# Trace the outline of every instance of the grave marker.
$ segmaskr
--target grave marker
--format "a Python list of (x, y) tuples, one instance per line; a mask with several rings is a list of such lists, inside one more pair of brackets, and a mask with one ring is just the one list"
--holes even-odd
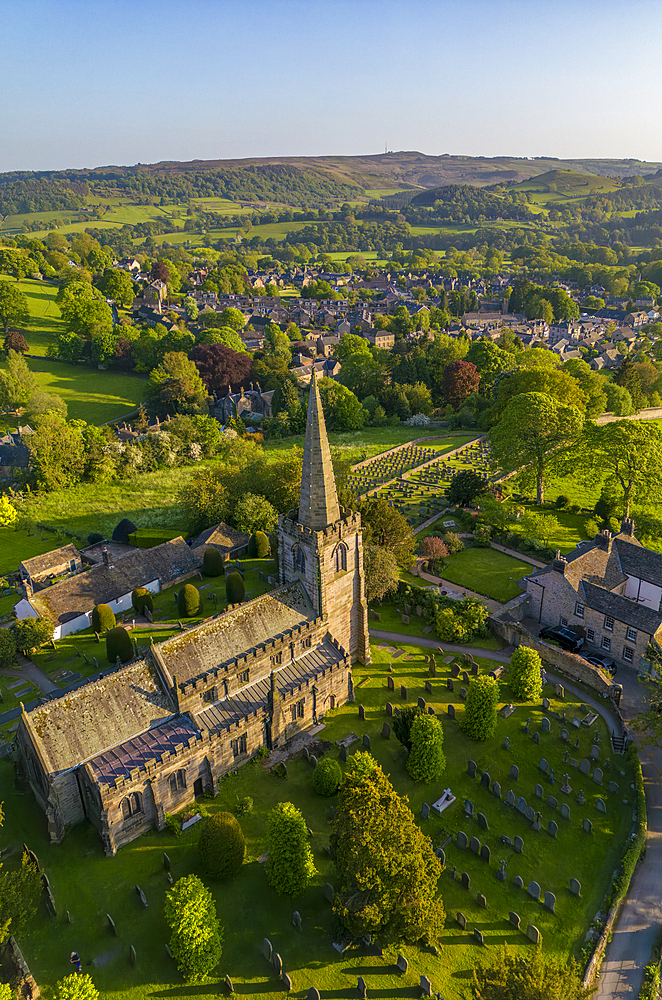
[(489, 863), (491, 858), (491, 850), (487, 844), (482, 844), (480, 853), (481, 859)]
[(480, 851), (480, 841), (474, 835), (469, 842), (469, 850), (478, 855)]
[(589, 819), (585, 818), (582, 821), (583, 831), (591, 835), (592, 831), (592, 823)]
[(518, 780), (519, 776), (519, 770), (518, 766), (513, 764), (510, 768), (510, 777), (515, 780)]
[(385, 721), (382, 728), (382, 735), (386, 740), (390, 739), (391, 729), (390, 725)]
[(606, 806), (604, 801), (600, 796), (596, 800), (596, 808), (598, 812), (606, 813)]
[(547, 827), (547, 831), (550, 836), (555, 839), (558, 831), (558, 824), (553, 820), (549, 820)]
[(596, 767), (593, 773), (593, 781), (597, 784), (601, 785), (603, 778), (603, 773), (601, 769)]
[(532, 880), (529, 884), (527, 888), (528, 893), (535, 901), (539, 901), (541, 889), (539, 885), (536, 881)]
[(520, 918), (518, 914), (513, 911), (509, 911), (509, 921), (517, 930), (520, 926)]
[(535, 944), (539, 944), (541, 940), (541, 936), (540, 932), (536, 926), (532, 924), (529, 924), (526, 933), (528, 938)]
[(572, 894), (578, 897), (581, 896), (581, 884), (576, 878), (570, 878), (570, 890)]
[(513, 847), (516, 853), (521, 854), (523, 853), (523, 840), (519, 836), (515, 836), (513, 842)]
[(468, 841), (466, 833), (462, 831), (458, 831), (457, 836), (457, 844), (458, 848), (465, 849), (467, 846)]
[(550, 891), (546, 891), (544, 895), (543, 906), (549, 910), (553, 913), (555, 913), (556, 898), (554, 894)]
[(454, 720), (456, 716), (455, 711), (455, 706), (449, 703), (447, 707), (447, 713), (449, 717), (450, 718)]
[(519, 889), (523, 888), (523, 879), (519, 876), (515, 876), (512, 881), (513, 881), (513, 886), (517, 889)]
[(456, 917), (457, 922), (461, 927), (462, 929), (466, 929), (466, 924), (467, 920), (465, 915), (459, 910)]

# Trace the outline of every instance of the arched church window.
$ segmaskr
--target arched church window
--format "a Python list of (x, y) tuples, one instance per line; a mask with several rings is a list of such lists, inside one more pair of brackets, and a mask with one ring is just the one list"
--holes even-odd
[(296, 546), (293, 553), (295, 570), (301, 573), (305, 573), (305, 567), (306, 563), (305, 554), (301, 546)]
[(336, 548), (333, 554), (334, 566), (334, 570), (336, 573), (347, 570), (347, 547), (341, 543)]

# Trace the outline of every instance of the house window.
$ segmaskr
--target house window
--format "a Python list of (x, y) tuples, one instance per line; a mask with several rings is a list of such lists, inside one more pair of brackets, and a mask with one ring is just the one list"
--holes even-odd
[(233, 756), (236, 757), (247, 752), (247, 735), (243, 734), (239, 739), (232, 740), (232, 746)]
[(568, 621), (566, 618), (562, 617), (561, 616), (560, 621), (561, 626), (565, 626), (564, 627), (568, 625)]
[(244, 683), (244, 684), (249, 682), (250, 670), (246, 670), (241, 672), (237, 675), (237, 679), (240, 683)]
[(587, 629), (586, 635), (587, 639), (589, 642), (593, 642), (595, 639), (595, 633), (593, 629)]
[(623, 650), (623, 659), (629, 662), (633, 662), (634, 656), (634, 651), (631, 647), (625, 646)]
[(637, 639), (637, 632), (634, 628), (628, 627), (626, 630), (626, 638), (628, 641), (636, 643)]
[(297, 709), (296, 705), (292, 705), (291, 710), (291, 721), (294, 725), (295, 724), (297, 720)]
[(575, 603), (575, 615), (580, 618), (584, 619), (584, 614), (585, 606), (579, 603)]
[(614, 627), (614, 619), (606, 615), (604, 621), (604, 626), (605, 630), (609, 631), (613, 631)]
[(186, 773), (185, 769), (181, 769), (176, 772), (171, 773), (169, 777), (170, 790), (172, 794), (176, 794), (178, 790), (186, 788)]
[(294, 564), (296, 571), (301, 573), (305, 573), (305, 566), (306, 562), (305, 558), (305, 554), (303, 550), (300, 546), (296, 546), (294, 550)]
[(611, 649), (611, 638), (603, 635), (601, 642), (602, 648), (608, 651)]

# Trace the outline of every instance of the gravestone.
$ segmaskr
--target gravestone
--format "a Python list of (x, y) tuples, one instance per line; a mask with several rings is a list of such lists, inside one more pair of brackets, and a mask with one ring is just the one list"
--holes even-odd
[(367, 998), (367, 986), (364, 977), (360, 976), (357, 981), (357, 990), (360, 998)]
[(347, 762), (348, 756), (348, 750), (346, 746), (341, 746), (339, 754), (339, 758), (341, 762)]
[(593, 744), (591, 748), (591, 759), (595, 761), (600, 761), (600, 748), (597, 744)]
[(539, 744), (540, 738), (540, 736), (538, 732), (536, 732), (532, 735), (531, 739), (535, 744)]
[(361, 704), (360, 703), (358, 707), (359, 711), (359, 718), (363, 720), (365, 719), (365, 709), (363, 705)]
[(561, 790), (563, 794), (571, 794), (572, 790), (571, 785), (570, 787), (569, 780), (570, 776), (566, 773), (564, 776), (564, 783)]
[(535, 815), (535, 810), (531, 806), (527, 806), (524, 815), (526, 819), (530, 822), (534, 821)]
[(545, 697), (544, 697), (542, 701), (542, 707), (543, 711), (549, 711), (550, 705), (549, 699)]
[(526, 936), (535, 944), (539, 944), (541, 940), (541, 936), (540, 932), (536, 926), (530, 923), (527, 927)]
[(466, 671), (462, 672), (462, 679), (464, 683), (469, 683), (470, 678), (468, 673), (469, 672)]
[(446, 863), (445, 858), (445, 851), (440, 847), (435, 850), (435, 855), (440, 861), (444, 868)]
[(596, 767), (593, 773), (593, 781), (597, 784), (601, 785), (603, 778), (603, 773), (601, 769)]
[(458, 831), (457, 836), (457, 844), (458, 848), (465, 849), (467, 846), (468, 841), (466, 833), (462, 831)]
[(619, 790), (619, 787), (616, 782), (612, 781), (610, 781), (608, 785), (608, 791), (613, 794), (617, 794)]
[(429, 805), (424, 802), (421, 808), (421, 819), (425, 820), (429, 819)]
[(234, 992), (234, 986), (229, 976), (227, 974), (225, 977), (225, 986), (229, 994), (232, 995)]
[(480, 827), (485, 831), (489, 830), (488, 822), (486, 817), (483, 812), (478, 812), (477, 816), (477, 820)]
[(275, 971), (277, 976), (280, 976), (282, 969), (282, 961), (281, 957), (278, 953), (274, 952), (272, 955), (272, 965)]
[(517, 799), (515, 807), (521, 814), (525, 813), (527, 806), (526, 800), (521, 796)]
[(323, 892), (326, 899), (329, 903), (332, 903), (334, 898), (335, 892), (334, 888), (331, 884), (327, 882), (323, 888)]
[(534, 790), (534, 795), (539, 798), (543, 798), (544, 796), (544, 791), (541, 785), (540, 784), (536, 784)]
[(465, 799), (464, 809), (465, 811), (465, 815), (473, 819), (474, 809), (473, 802), (469, 799)]
[(518, 930), (520, 926), (520, 918), (518, 914), (513, 911), (509, 911), (509, 922)]
[(553, 796), (552, 795), (548, 795), (547, 800), (547, 805), (551, 808), (556, 809), (558, 804), (557, 799)]
[(136, 885), (135, 884), (135, 888), (138, 895), (143, 906), (146, 908), (149, 907), (144, 893), (140, 886)]
[(486, 771), (482, 772), (480, 782), (481, 786), (489, 789), (491, 781), (489, 773)]
[(541, 890), (539, 884), (535, 881), (531, 881), (528, 886), (527, 889), (528, 894), (535, 900), (538, 901), (539, 899)]
[(558, 824), (553, 820), (549, 820), (547, 827), (547, 832), (551, 837), (556, 838), (558, 830)]
[(480, 851), (480, 842), (477, 837), (472, 837), (469, 843), (469, 849), (474, 853), (478, 854)]
[(425, 682), (425, 688), (426, 692), (431, 694), (432, 692), (432, 686), (430, 681), (429, 680)]
[(535, 832), (539, 832), (541, 829), (541, 811), (536, 812), (534, 823), (531, 824), (531, 829)]
[(515, 803), (515, 795), (512, 790), (508, 790), (505, 797), (505, 803), (507, 806), (514, 807)]
[(112, 917), (108, 914), (106, 914), (107, 921), (109, 929), (114, 936), (117, 936), (116, 926)]
[(550, 733), (550, 722), (548, 718), (544, 716), (541, 723), (541, 729), (543, 733)]
[(368, 734), (364, 734), (362, 740), (363, 745), (365, 749), (370, 750), (371, 746), (371, 742), (370, 738)]
[(467, 690), (465, 687), (461, 687), (460, 691), (460, 695), (461, 699), (466, 700), (467, 694)]
[(476, 774), (477, 769), (477, 765), (473, 760), (469, 760), (468, 765), (467, 772), (470, 777), (474, 778)]
[(554, 894), (550, 891), (546, 891), (544, 895), (543, 906), (549, 910), (553, 913), (555, 912), (556, 898)]
[(131, 944), (129, 951), (129, 955), (131, 963), (134, 967), (137, 963), (137, 957), (135, 947)]
[(477, 894), (477, 904), (485, 909), (487, 905), (486, 897), (482, 894), (478, 893), (480, 894)]
[(576, 798), (576, 802), (581, 805), (584, 805), (585, 801), (585, 798), (584, 794), (583, 789), (579, 789), (581, 790)]
[(572, 894), (578, 897), (581, 895), (581, 885), (579, 881), (574, 878), (570, 878), (570, 890)]
[(585, 775), (590, 775), (591, 766), (590, 762), (587, 758), (583, 758), (580, 762), (579, 767), (580, 772)]
[(457, 922), (462, 929), (466, 929), (467, 917), (459, 910), (456, 917)]
[(507, 878), (507, 874), (505, 869), (506, 867), (506, 860), (501, 860), (500, 865), (500, 870), (496, 873), (496, 877), (500, 882), (505, 882)]
[(447, 707), (447, 711), (449, 718), (454, 719), (455, 719), (455, 706), (449, 703)]
[(506, 750), (509, 750), (511, 745), (510, 740), (508, 736), (506, 736), (504, 742), (503, 748)]
[(568, 820), (570, 819), (570, 809), (567, 803), (562, 803), (560, 810), (561, 814), (561, 818)]
[(513, 847), (516, 853), (521, 854), (523, 853), (523, 841), (521, 837), (515, 835), (513, 842)]
[(300, 932), (302, 927), (302, 921), (300, 913), (297, 909), (293, 912), (292, 923), (296, 930)]
[(523, 888), (523, 879), (519, 876), (515, 876), (512, 881), (514, 888), (519, 889)]
[(418, 706), (424, 713), (426, 709), (426, 703), (424, 698), (420, 697), (418, 699)]
[(308, 991), (306, 998), (306, 1000), (320, 1000), (320, 993), (315, 987), (311, 987)]
[(606, 806), (604, 801), (600, 796), (596, 800), (596, 810), (606, 814)]
[(386, 713), (389, 717), (393, 717), (394, 711), (392, 703), (388, 702), (386, 705)]
[(478, 928), (474, 928), (473, 933), (474, 940), (480, 945), (484, 945), (484, 937), (482, 932)]
[[(281, 980), (282, 980), (285, 991), (289, 993), (292, 989), (292, 982), (291, 978), (288, 974), (283, 971), (281, 975)], [(234, 990), (231, 991), (234, 992)]]
[(470, 889), (470, 877), (467, 872), (463, 872), (461, 878), (462, 887), (468, 890)]
[(407, 700), (407, 688), (403, 685), (401, 685), (400, 691), (401, 699), (403, 700)]
[(385, 721), (382, 728), (382, 737), (388, 740), (391, 734), (391, 729), (390, 725)]
[(394, 690), (395, 686), (394, 680), (393, 676), (389, 674), (387, 677), (387, 686), (389, 690)]
[(272, 953), (272, 946), (270, 941), (266, 938), (264, 938), (262, 944), (262, 950), (264, 958), (269, 962), (271, 961)]
[(510, 777), (515, 780), (518, 780), (519, 776), (519, 770), (518, 766), (513, 764), (510, 768)]
[(451, 667), (451, 674), (452, 678), (456, 679), (459, 677), (460, 673), (460, 667), (456, 664), (454, 663)]
[(546, 774), (548, 772), (549, 766), (548, 761), (544, 758), (540, 758), (538, 768)]
[(491, 858), (491, 851), (488, 845), (484, 843), (481, 847), (480, 855), (481, 859), (489, 863)]
[(454, 681), (450, 678), (448, 679), (447, 680), (447, 689), (452, 692), (454, 691)]
[(582, 821), (583, 831), (591, 835), (592, 831), (592, 823), (589, 819), (585, 818)]
[(580, 728), (581, 726), (581, 721), (578, 717), (574, 716), (572, 720), (572, 725), (576, 728)]
[(564, 742), (568, 742), (569, 738), (569, 734), (566, 728), (562, 729), (560, 734), (561, 738)]
[(171, 860), (166, 852), (163, 852), (163, 860), (164, 868), (169, 871), (171, 868)]
[(408, 961), (403, 955), (398, 955), (396, 962), (398, 970), (403, 973), (403, 974), (407, 972), (408, 968)]
[(499, 783), (495, 781), (492, 785), (492, 793), (496, 798), (501, 799), (501, 787)]
[(426, 976), (422, 975), (420, 977), (420, 987), (423, 996), (431, 997), (433, 992), (432, 983)]

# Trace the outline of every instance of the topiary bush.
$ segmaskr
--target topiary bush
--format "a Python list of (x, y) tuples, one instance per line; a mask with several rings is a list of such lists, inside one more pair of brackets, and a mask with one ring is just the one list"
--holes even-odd
[(209, 546), (205, 548), (203, 559), (203, 564), (202, 571), (206, 576), (215, 577), (224, 575), (224, 561), (221, 552), (213, 546)]
[(535, 650), (520, 645), (512, 654), (508, 678), (510, 688), (516, 699), (524, 701), (536, 701), (542, 696), (541, 658)]
[(201, 602), (200, 593), (194, 585), (188, 583), (178, 592), (178, 611), (181, 616), (191, 617), (199, 613)]
[(104, 540), (104, 536), (97, 532), (91, 532), (87, 537), (87, 541), (89, 545), (96, 544)]
[(394, 733), (399, 742), (409, 749), (411, 748), (410, 735), (413, 723), (416, 717), (422, 713), (420, 706), (408, 706), (402, 709), (399, 716), (394, 716), (392, 724)]
[(112, 536), (112, 540), (126, 544), (129, 544), (129, 536), (138, 530), (135, 524), (127, 518), (123, 518), (118, 524), (114, 530)]
[(98, 633), (105, 632), (115, 627), (116, 623), (116, 619), (113, 610), (106, 604), (98, 604), (93, 608), (91, 619), (93, 630)]
[(152, 613), (154, 606), (153, 601), (153, 597), (150, 591), (145, 588), (136, 588), (132, 593), (132, 605), (135, 611), (139, 614), (143, 614), (146, 607)]
[(271, 547), (269, 537), (265, 532), (259, 530), (251, 535), (248, 545), (248, 556), (251, 558), (257, 558), (264, 559), (269, 557), (271, 553)]
[(244, 861), (246, 845), (243, 832), (237, 819), (230, 812), (218, 812), (205, 821), (198, 843), (198, 854), (202, 866), (210, 877), (220, 879), (228, 877), (240, 868)]
[(406, 766), (409, 773), (414, 780), (421, 781), (429, 783), (438, 779), (442, 775), (446, 765), (446, 760), (443, 750), (443, 731), (441, 721), (434, 716), (427, 714), (421, 714), (414, 719), (411, 729), (411, 750), (408, 756)]
[(486, 675), (471, 678), (469, 684), (464, 712), (460, 724), (462, 731), (472, 739), (479, 741), (487, 740), (493, 736), (497, 727), (497, 706), (499, 698), (499, 686), (497, 680)]
[(335, 794), (342, 779), (342, 770), (338, 762), (330, 758), (322, 758), (316, 765), (313, 771), (313, 786), (316, 793), (322, 796), (330, 796)]
[(234, 571), (226, 576), (226, 595), (229, 604), (237, 604), (242, 602), (245, 597), (245, 587), (244, 582), (241, 576), (238, 572)]
[(132, 659), (134, 655), (134, 647), (129, 633), (122, 626), (118, 626), (109, 630), (106, 634), (106, 654), (107, 658), (110, 663), (115, 663), (118, 656), (121, 662), (125, 663)]
[(269, 814), (268, 821), (268, 842), (269, 856), (266, 867), (267, 879), (274, 889), (281, 894), (296, 895), (302, 893), (317, 873), (308, 839), (307, 825), (302, 814), (291, 802), (279, 802)]

